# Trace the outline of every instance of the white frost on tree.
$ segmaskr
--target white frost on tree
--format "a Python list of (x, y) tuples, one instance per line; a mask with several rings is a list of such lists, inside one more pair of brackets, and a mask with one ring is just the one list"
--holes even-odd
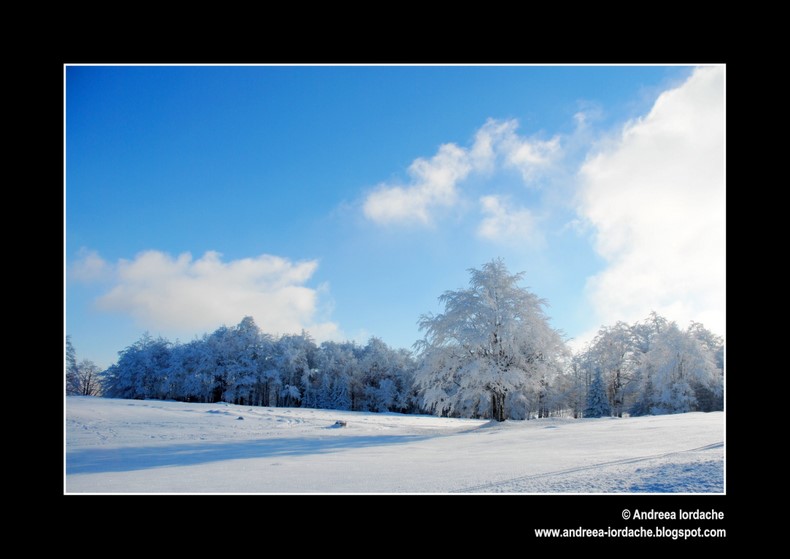
[(134, 399), (166, 399), (169, 383), (165, 373), (169, 370), (169, 362), (170, 342), (160, 337), (155, 339), (146, 332), (139, 341), (120, 352), (117, 364), (112, 366), (105, 372), (104, 387), (105, 394), (110, 397)]
[(642, 354), (639, 350), (636, 329), (621, 321), (610, 327), (602, 327), (592, 341), (582, 353), (578, 361), (580, 365), (588, 369), (587, 374), (589, 379), (600, 373), (607, 397), (613, 414), (618, 417), (622, 416), (638, 387), (635, 379)]
[(543, 309), (546, 302), (518, 284), (524, 273), (510, 274), (501, 259), (495, 259), (479, 269), (470, 269), (471, 278), (468, 288), (445, 292), (439, 299), (445, 309), (445, 313), (423, 315), (419, 322), (420, 329), (425, 331), (425, 338), (415, 344), (422, 357), (416, 376), (426, 407), (438, 415), (449, 414), (470, 417), (489, 417), (503, 422), (509, 414), (505, 399), (522, 396), (530, 385), (552, 377), (561, 369), (561, 358), (568, 352), (560, 333), (552, 328)]
[(688, 333), (680, 330), (675, 323), (671, 322), (654, 337), (649, 351), (645, 354), (643, 363), (644, 397), (650, 404), (650, 413), (656, 414), (689, 412), (697, 409), (697, 394), (700, 389), (719, 390), (719, 375), (713, 352), (696, 338)]
[(319, 408), (345, 410), (351, 410), (352, 406), (350, 386), (354, 377), (358, 376), (358, 364), (355, 352), (355, 344), (347, 342), (343, 343), (328, 341), (321, 343), (317, 366), (320, 383), (320, 391), (317, 404)]

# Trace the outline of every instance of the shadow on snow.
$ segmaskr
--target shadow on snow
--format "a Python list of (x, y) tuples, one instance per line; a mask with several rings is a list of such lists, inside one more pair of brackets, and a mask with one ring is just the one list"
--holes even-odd
[(430, 438), (425, 436), (409, 435), (400, 436), (376, 436), (334, 437), (323, 439), (301, 438), (284, 438), (238, 441), (223, 443), (203, 442), (199, 443), (141, 447), (115, 448), (96, 448), (78, 449), (67, 452), (66, 467), (66, 475), (132, 471), (171, 466), (188, 466), (228, 460), (292, 456), (302, 456), (329, 453), (347, 449), (362, 448), (414, 442)]

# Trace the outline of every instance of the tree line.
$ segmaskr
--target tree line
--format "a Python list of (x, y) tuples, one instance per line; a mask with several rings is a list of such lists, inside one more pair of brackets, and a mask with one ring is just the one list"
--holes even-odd
[(88, 361), (77, 362), (71, 342), (67, 340), (67, 393), (141, 399), (163, 399), (211, 403), (220, 401), (242, 405), (302, 407), (377, 412), (426, 413), (454, 417), (491, 418), (497, 421), (562, 416), (578, 418), (723, 410), (724, 340), (695, 322), (685, 329), (655, 313), (631, 325), (622, 322), (601, 328), (593, 340), (573, 355), (560, 331), (553, 329), (545, 312), (546, 302), (520, 285), (524, 274), (511, 274), (500, 258), (470, 271), (469, 287), (443, 293), (444, 312), (419, 317), (424, 338), (415, 344), (414, 352), (392, 348), (374, 336), (364, 346), (351, 342), (324, 342), (318, 346), (306, 332), (276, 338), (262, 332), (249, 316), (233, 327), (222, 327), (188, 343), (174, 343), (147, 335), (119, 353), (118, 362), (102, 373)]
[(173, 344), (162, 338), (154, 338), (147, 334), (131, 346), (120, 352), (118, 362), (104, 373), (103, 394), (108, 397), (136, 399), (170, 399), (180, 401), (211, 403), (220, 401), (244, 405), (283, 407), (303, 407), (363, 411), (412, 413), (418, 410), (418, 399), (413, 387), (414, 360), (409, 352), (392, 348), (377, 338), (371, 338), (364, 347), (354, 343), (325, 342), (317, 346), (308, 333), (283, 336), (278, 339), (261, 332), (251, 317), (245, 317), (237, 326), (220, 328), (208, 335), (184, 344)]
[(700, 323), (692, 322), (686, 330), (654, 312), (644, 320), (630, 325), (622, 322), (601, 329), (587, 346), (573, 357), (570, 368), (573, 390), (574, 410), (581, 410), (585, 417), (636, 415), (659, 414), (724, 410), (724, 343), (722, 338), (708, 330)]

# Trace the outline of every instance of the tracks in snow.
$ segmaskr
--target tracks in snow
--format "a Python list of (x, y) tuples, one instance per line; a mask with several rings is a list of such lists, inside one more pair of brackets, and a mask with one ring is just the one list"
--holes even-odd
[(495, 488), (509, 485), (521, 482), (548, 478), (572, 474), (585, 471), (596, 470), (612, 466), (629, 464), (643, 462), (667, 457), (680, 454), (713, 450), (719, 448), (723, 448), (724, 444), (721, 440), (720, 442), (710, 444), (694, 448), (681, 450), (634, 458), (630, 458), (610, 461), (543, 473), (520, 476), (499, 481), (487, 483), (450, 491), (450, 493), (471, 493), (488, 492)]

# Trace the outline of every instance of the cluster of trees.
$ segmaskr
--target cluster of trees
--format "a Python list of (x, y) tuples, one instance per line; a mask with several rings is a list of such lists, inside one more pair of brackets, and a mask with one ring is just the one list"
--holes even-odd
[(573, 386), (571, 406), (575, 413), (590, 417), (633, 415), (680, 413), (691, 411), (714, 411), (723, 409), (724, 340), (694, 321), (686, 330), (653, 312), (646, 320), (629, 325), (619, 321), (615, 326), (601, 328), (595, 338), (573, 358), (569, 373), (573, 380)]
[(274, 338), (261, 332), (251, 317), (245, 317), (237, 326), (220, 328), (208, 335), (185, 344), (174, 344), (162, 338), (154, 338), (147, 334), (119, 354), (119, 360), (104, 373), (104, 395), (110, 397), (140, 399), (167, 399), (196, 402), (226, 402), (244, 405), (284, 407), (302, 407), (380, 412), (391, 411), (410, 413), (417, 410), (417, 395), (413, 388), (414, 359), (408, 351), (392, 349), (379, 339), (372, 337), (364, 347), (351, 343), (324, 342), (318, 347), (307, 333)]
[(546, 302), (519, 285), (524, 275), (510, 273), (500, 258), (472, 271), (468, 288), (445, 292), (440, 298), (445, 312), (421, 316), (419, 326), (426, 336), (415, 344), (415, 353), (390, 347), (374, 337), (364, 347), (350, 342), (315, 344), (307, 333), (275, 338), (261, 332), (251, 317), (245, 317), (236, 327), (222, 327), (185, 345), (146, 335), (120, 353), (118, 362), (100, 375), (96, 366), (85, 360), (78, 365), (71, 343), (67, 340), (67, 389), (70, 394), (103, 395), (108, 397), (233, 403), (246, 405), (303, 407), (377, 412), (427, 413), (456, 417), (491, 418), (499, 421), (557, 416), (596, 417), (723, 410), (723, 339), (694, 322), (685, 330), (653, 312), (645, 321), (604, 327), (587, 346), (574, 355), (568, 349), (561, 332), (552, 328), (544, 309)]
[(571, 355), (560, 332), (553, 329), (544, 311), (546, 302), (518, 285), (523, 274), (510, 274), (501, 260), (493, 260), (478, 270), (472, 269), (469, 288), (445, 292), (440, 298), (445, 308), (444, 314), (423, 316), (418, 324), (427, 334), (417, 345), (419, 353), (416, 379), (426, 410), (441, 415), (492, 418), (498, 420), (571, 415), (575, 418), (676, 413), (723, 410), (723, 340), (696, 322), (685, 330), (653, 312), (645, 321), (629, 325), (621, 322), (601, 329), (590, 343), (575, 355)]

